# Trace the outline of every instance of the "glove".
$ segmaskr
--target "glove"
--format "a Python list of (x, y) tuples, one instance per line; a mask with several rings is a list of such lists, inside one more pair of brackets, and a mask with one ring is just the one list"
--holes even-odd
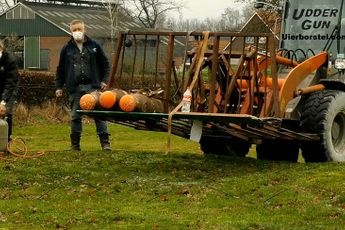
[(63, 90), (61, 89), (57, 89), (55, 93), (56, 97), (61, 97), (63, 93)]
[(0, 118), (4, 118), (6, 114), (6, 105), (2, 104), (0, 104)]
[(101, 82), (101, 91), (105, 91), (107, 88), (107, 84), (103, 82)]

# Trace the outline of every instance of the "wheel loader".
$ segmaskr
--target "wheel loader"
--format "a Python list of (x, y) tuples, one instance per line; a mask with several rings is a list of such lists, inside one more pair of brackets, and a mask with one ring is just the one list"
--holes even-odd
[[(102, 118), (112, 122), (132, 127), (141, 130), (167, 132), (169, 151), (170, 134), (198, 141), (201, 149), (206, 154), (246, 156), (250, 148), (255, 148), (258, 159), (297, 161), (300, 151), (306, 162), (345, 161), (345, 53), (344, 0), (285, 0), (281, 8), (282, 18), (281, 34), (277, 36), (271, 31), (260, 33), (256, 31), (220, 32), (127, 31), (119, 32), (116, 42), (117, 46), (112, 58), (112, 66), (108, 85), (110, 89), (126, 91), (134, 105), (131, 110), (121, 110), (121, 103), (127, 103), (118, 98), (113, 108), (96, 106), (94, 110), (81, 110), (77, 112), (90, 116)], [(192, 93), (190, 111), (181, 111), (185, 102), (183, 96), (187, 89)], [(152, 100), (161, 102), (160, 106), (152, 106)], [(256, 6), (264, 5), (265, 1), (259, 1)]]

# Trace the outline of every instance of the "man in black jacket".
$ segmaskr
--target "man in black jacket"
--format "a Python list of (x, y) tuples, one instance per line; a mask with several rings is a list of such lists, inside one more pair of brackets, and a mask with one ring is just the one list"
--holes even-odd
[[(71, 140), (72, 150), (80, 151), (80, 139), (82, 131), (82, 116), (76, 112), (80, 107), (79, 102), (81, 97), (85, 94), (95, 90), (105, 91), (107, 85), (109, 70), (109, 62), (101, 46), (94, 40), (85, 35), (85, 25), (83, 21), (79, 20), (73, 20), (70, 24), (70, 30), (72, 34), (71, 40), (62, 48), (56, 74), (56, 96), (61, 98), (63, 91), (63, 86), (65, 85), (69, 94), (71, 106), (71, 132), (70, 136)], [(98, 136), (99, 136), (102, 149), (106, 151), (111, 151), (106, 121), (95, 119), (96, 129)]]
[(5, 47), (3, 42), (0, 40), (0, 118), (4, 117), (8, 124), (8, 140), (11, 141), (12, 127), (12, 117), (13, 107), (17, 90), (18, 84), (18, 70), (16, 60), (13, 55), (8, 52)]

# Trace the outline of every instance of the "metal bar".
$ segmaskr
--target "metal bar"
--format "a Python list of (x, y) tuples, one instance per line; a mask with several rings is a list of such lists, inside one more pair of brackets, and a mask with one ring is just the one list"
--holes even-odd
[[(248, 126), (247, 128), (246, 126), (247, 129), (260, 135), (262, 136), (260, 137), (263, 137), (271, 139), (276, 139), (280, 137), (280, 136), (282, 136), (277, 133), (273, 132), (273, 130), (267, 129), (269, 130), (265, 129), (261, 129)], [(289, 137), (291, 136), (287, 136), (290, 138), (287, 139), (293, 139)]]
[[(255, 91), (257, 97), (258, 103), (259, 105), (259, 98), (258, 83), (258, 79), (257, 70), (258, 72), (257, 65), (257, 52), (255, 52), (252, 60), (253, 66), (252, 65), (253, 71), (253, 75), (251, 79), (252, 83), (251, 100), (250, 108), (251, 108), (250, 114), (253, 114), (253, 110), (255, 97)], [(256, 51), (258, 50), (259, 46), (259, 41), (258, 37), (255, 37), (255, 45)]]
[[(268, 130), (272, 132), (283, 134), (292, 138), (296, 138), (296, 136), (302, 137), (309, 140), (318, 140), (321, 138), (319, 136), (315, 134), (313, 136), (315, 137), (309, 137), (305, 135), (294, 132), (290, 130), (286, 129), (280, 127), (276, 128), (266, 124), (264, 125), (264, 129)], [(284, 132), (281, 132), (282, 131)], [(316, 139), (315, 138), (316, 136)]]
[(160, 35), (157, 35), (156, 50), (155, 68), (154, 84), (154, 88), (157, 88), (157, 83), (158, 69), (159, 61), (160, 41)]
[(188, 57), (187, 52), (188, 54), (188, 47), (189, 43), (190, 35), (191, 32), (188, 32), (185, 39), (185, 49), (183, 55), (183, 63), (182, 78), (181, 82), (182, 92), (185, 92), (186, 88), (185, 87), (185, 79), (186, 65), (186, 61)]
[[(246, 43), (246, 36), (242, 37), (243, 41), (242, 51), (244, 59), (243, 64), (241, 66), (241, 71), (237, 73), (239, 74), (236, 79), (239, 77), (240, 79), (240, 84), (241, 85), (242, 85), (243, 75), (244, 72), (248, 66), (248, 61), (246, 59), (245, 47)], [(237, 106), (237, 113), (240, 113), (241, 109), (242, 91), (240, 85), (239, 89), (239, 94)]]
[(141, 85), (144, 85), (144, 79), (146, 66), (146, 62), (147, 46), (147, 40), (148, 36), (146, 35), (145, 34), (144, 50), (143, 60), (142, 67)]
[(178, 96), (182, 96), (182, 93), (179, 89), (179, 85), (180, 87), (179, 81), (176, 70), (175, 66), (175, 62), (173, 59), (173, 64), (172, 69), (174, 80), (176, 88), (176, 92), (180, 95)]
[(275, 42), (273, 33), (268, 37), (269, 52), (271, 56), (271, 75), (273, 83), (274, 96), (273, 107), (273, 116), (276, 117), (280, 117), (281, 115), (279, 109), (280, 109), (279, 102), (279, 96), (277, 68), (276, 55), (275, 46), (274, 42)]
[(237, 82), (236, 82), (242, 71), (243, 66), (244, 62), (244, 55), (243, 53), (240, 59), (238, 68), (235, 75), (231, 77), (230, 83), (231, 84), (227, 86), (227, 89), (225, 95), (225, 104), (227, 105), (230, 101), (230, 97), (232, 93)]
[[(212, 64), (211, 71), (210, 88), (210, 92), (208, 104), (209, 112), (214, 112), (215, 92), (216, 83), (216, 79), (218, 68), (218, 60), (219, 50), (220, 36), (216, 36), (214, 41), (213, 42), (213, 49)], [(202, 72), (201, 74), (201, 79), (202, 77)]]
[(252, 115), (253, 115), (254, 96), (254, 83), (255, 79), (253, 75), (252, 77), (252, 64), (254, 62), (252, 58), (249, 62), (252, 63), (247, 66), (248, 70), (248, 88), (249, 104), (248, 113)]
[(108, 84), (109, 88), (112, 88), (115, 84), (118, 88), (120, 83), (120, 82), (115, 81), (115, 77), (117, 70), (117, 68), (119, 60), (119, 55), (121, 52), (123, 45), (125, 34), (121, 33), (119, 33), (118, 36), (118, 41), (116, 51), (112, 56), (113, 56), (112, 66), (111, 68), (109, 80)]
[[(202, 36), (204, 32), (196, 31), (190, 32), (182, 32), (162, 31), (122, 31), (119, 33), (126, 33), (129, 35), (134, 35), (132, 34), (141, 35), (152, 35), (157, 36), (155, 35), (168, 36), (187, 36), (188, 33), (192, 36)], [(242, 32), (209, 32), (209, 36), (214, 37), (212, 36), (231, 37), (229, 36), (236, 37), (241, 37), (245, 36), (250, 37), (263, 37), (268, 36), (266, 37), (273, 35), (270, 33), (262, 33)]]
[[(242, 133), (244, 132), (238, 133), (239, 132), (234, 132), (234, 130), (230, 130), (224, 129), (223, 131), (229, 135), (235, 137), (239, 138), (245, 141), (249, 141), (250, 137), (249, 138), (248, 133)], [(244, 131), (240, 129), (238, 130), (236, 131)]]
[[(267, 111), (270, 104), (268, 102), (268, 94), (267, 89), (268, 87), (266, 83), (264, 85), (264, 95), (263, 108), (261, 110), (261, 117), (266, 117), (267, 115)], [(265, 65), (263, 73), (264, 75), (264, 82), (267, 82), (268, 68), (268, 56), (267, 56), (269, 52), (268, 51), (268, 45), (266, 41), (265, 49), (266, 53), (265, 60)], [(267, 41), (267, 36), (266, 39)]]
[(193, 89), (195, 84), (200, 76), (202, 68), (201, 68), (204, 61), (204, 59), (205, 51), (207, 47), (209, 39), (209, 33), (208, 31), (203, 33), (203, 40), (201, 44), (199, 47), (198, 53), (196, 57), (197, 58), (196, 62), (195, 71), (193, 74), (192, 82), (190, 84), (190, 88)]
[(233, 114), (213, 113), (208, 113), (192, 112), (186, 113), (180, 112), (176, 112), (174, 115), (174, 119), (188, 119), (192, 120), (209, 121), (211, 120), (215, 122), (236, 123), (245, 123), (260, 127), (263, 124), (261, 120), (254, 116), (245, 114)]
[(315, 84), (317, 85), (308, 86), (310, 87), (301, 88), (296, 91), (296, 96), (309, 94), (313, 92), (320, 91), (324, 89), (325, 89), (325, 85), (323, 84)]
[(169, 102), (170, 90), (171, 80), (172, 66), (174, 50), (174, 41), (175, 37), (172, 33), (170, 36), (169, 34), (168, 49), (168, 50), (166, 62), (165, 83), (164, 96), (165, 101), (164, 102), (164, 112), (168, 113), (169, 111)]
[[(228, 66), (226, 80), (226, 86), (227, 88), (230, 84), (230, 80), (233, 78), (234, 78), (235, 73), (233, 72), (231, 63), (232, 59), (231, 55), (233, 42), (233, 37), (231, 36), (230, 35), (229, 44), (227, 48), (229, 48), (229, 54), (227, 62)], [(228, 106), (229, 100), (230, 99), (226, 97), (226, 95), (224, 95), (225, 97), (224, 108), (224, 113), (227, 113), (229, 108)], [(230, 93), (232, 93), (231, 91)]]
[[(199, 84), (198, 92), (196, 92), (197, 95), (201, 97), (199, 98), (206, 98), (205, 85), (202, 78), (199, 78), (198, 84)], [(199, 111), (199, 107), (204, 103), (206, 103), (206, 101), (204, 102), (198, 102), (198, 100), (193, 100), (193, 109), (197, 109), (192, 111)], [(193, 98), (198, 98), (194, 96), (193, 96)]]
[(134, 52), (133, 50), (134, 54), (132, 55), (134, 55), (133, 59), (132, 68), (132, 75), (130, 80), (130, 84), (131, 86), (133, 85), (134, 77), (136, 66), (137, 49), (138, 47), (137, 42), (136, 35), (133, 35), (134, 41)]
[[(229, 134), (231, 134), (235, 132), (231, 129), (237, 130), (236, 131), (241, 133), (241, 135), (247, 137), (247, 139), (249, 139), (249, 135), (253, 140), (253, 138), (257, 139), (261, 139), (263, 137), (262, 133), (259, 133), (251, 131), (252, 130), (245, 129), (240, 126), (236, 124), (228, 124), (230, 125), (229, 130), (225, 131)], [(264, 133), (264, 135), (268, 135), (266, 134)], [(237, 137), (241, 137), (239, 136), (237, 135)], [(240, 139), (244, 139), (244, 140), (246, 139), (242, 138)]]

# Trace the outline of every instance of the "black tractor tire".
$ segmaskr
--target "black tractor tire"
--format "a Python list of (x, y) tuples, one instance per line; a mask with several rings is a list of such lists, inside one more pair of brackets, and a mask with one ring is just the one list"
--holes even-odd
[(337, 90), (324, 90), (310, 94), (306, 100), (303, 111), (301, 115), (301, 127), (304, 132), (319, 134), (320, 138), (320, 141), (306, 142), (301, 143), (302, 154), (306, 162), (319, 162), (330, 161), (341, 162), (345, 161), (345, 92)]
[(299, 143), (295, 141), (279, 140), (263, 140), (263, 142), (262, 143), (257, 145), (256, 147), (257, 159), (273, 160), (278, 161), (282, 161), (297, 162), (298, 158), (299, 150)]
[(204, 154), (207, 155), (231, 156), (236, 156), (243, 157), (247, 155), (251, 146), (251, 144), (240, 139), (218, 140), (214, 137), (210, 137), (202, 136), (201, 140), (200, 141), (200, 147)]

